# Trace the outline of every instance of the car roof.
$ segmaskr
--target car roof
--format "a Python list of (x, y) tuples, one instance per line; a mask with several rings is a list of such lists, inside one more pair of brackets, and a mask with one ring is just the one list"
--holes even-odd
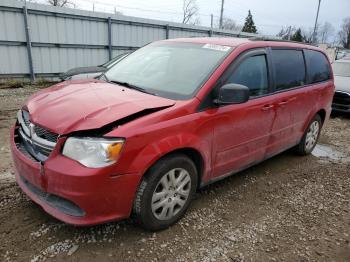
[(222, 45), (234, 47), (244, 43), (248, 43), (252, 41), (247, 38), (242, 38), (224, 37), (195, 37), (191, 38), (179, 38), (166, 40), (164, 41), (179, 42), (195, 43), (208, 44)]
[(287, 41), (275, 39), (262, 38), (258, 37), (247, 38), (231, 37), (194, 37), (190, 38), (178, 38), (174, 39), (162, 40), (160, 41), (180, 42), (193, 43), (208, 44), (223, 45), (232, 47), (236, 47), (240, 45), (245, 45), (249, 44), (255, 46), (272, 46), (270, 47), (277, 46), (295, 48), (303, 48), (312, 49), (320, 51), (324, 53), (320, 48), (307, 44), (297, 42)]

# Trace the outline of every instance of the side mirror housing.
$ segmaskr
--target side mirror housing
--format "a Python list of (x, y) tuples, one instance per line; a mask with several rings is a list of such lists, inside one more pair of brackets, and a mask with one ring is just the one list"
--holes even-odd
[(224, 84), (219, 90), (217, 99), (213, 100), (215, 104), (239, 104), (247, 102), (249, 99), (249, 88), (246, 86), (238, 84)]

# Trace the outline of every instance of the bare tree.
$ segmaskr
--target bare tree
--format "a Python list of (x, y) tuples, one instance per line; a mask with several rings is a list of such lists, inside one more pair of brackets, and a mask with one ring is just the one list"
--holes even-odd
[(335, 30), (333, 26), (329, 22), (325, 22), (323, 25), (319, 26), (318, 32), (317, 38), (318, 36), (318, 42), (321, 43), (328, 43), (329, 38), (333, 35)]
[(277, 35), (278, 36), (280, 37), (284, 40), (290, 40), (292, 36), (297, 31), (296, 27), (292, 26), (282, 26), (282, 28), (281, 29)]
[(67, 0), (47, 0), (47, 2), (49, 5), (61, 7), (68, 7), (72, 5), (74, 5), (71, 1)]
[(197, 26), (201, 24), (200, 16), (199, 18), (198, 16), (192, 21), (188, 23), (191, 25)]
[(196, 0), (183, 0), (183, 18), (182, 23), (186, 24), (190, 23), (190, 22), (197, 14), (199, 9), (198, 8), (197, 3), (196, 5)]
[(302, 30), (303, 39), (303, 42), (308, 43), (312, 43), (313, 37), (313, 29), (314, 28), (310, 27), (306, 29), (304, 28), (300, 29)]
[[(334, 28), (330, 23), (326, 22), (321, 26), (322, 25), (317, 25), (318, 30), (316, 30), (316, 40), (317, 38), (320, 43), (328, 43), (328, 42), (333, 34), (334, 30)], [(283, 26), (277, 35), (277, 36), (281, 37), (284, 40), (291, 40), (295, 37), (297, 30), (298, 29), (294, 26)], [(302, 38), (302, 42), (308, 43), (312, 43), (313, 39), (313, 28), (312, 27), (308, 28), (300, 28), (300, 32), (297, 33), (299, 34), (301, 33)]]
[(222, 29), (230, 30), (235, 31), (241, 31), (242, 27), (243, 26), (238, 25), (233, 19), (227, 17), (223, 17), (222, 25)]
[(338, 36), (340, 44), (345, 48), (350, 49), (350, 17), (349, 17), (345, 19), (344, 18), (343, 23), (341, 29), (338, 33)]
[(24, 4), (29, 3), (37, 3), (37, 0), (24, 0), (22, 1), (26, 3)]

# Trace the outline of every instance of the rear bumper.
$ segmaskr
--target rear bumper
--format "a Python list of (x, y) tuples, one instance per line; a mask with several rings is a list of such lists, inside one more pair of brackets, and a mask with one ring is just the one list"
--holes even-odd
[(21, 189), (35, 202), (43, 208), (48, 213), (54, 217), (66, 223), (76, 225), (90, 225), (102, 223), (110, 221), (124, 219), (130, 216), (135, 193), (141, 177), (139, 174), (122, 174), (124, 175), (113, 174), (113, 167), (97, 169), (87, 168), (74, 161), (53, 152), (51, 156), (42, 164), (31, 158), (19, 150), (14, 141), (14, 127), (11, 131), (11, 149), (14, 163), (16, 180)]

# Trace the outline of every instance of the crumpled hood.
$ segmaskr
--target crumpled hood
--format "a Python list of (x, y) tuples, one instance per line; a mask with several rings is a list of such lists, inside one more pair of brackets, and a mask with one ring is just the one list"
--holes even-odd
[(336, 76), (335, 74), (334, 78), (335, 86), (336, 91), (341, 91), (345, 92), (350, 93), (350, 77)]
[(25, 106), (29, 110), (31, 121), (34, 123), (44, 127), (58, 134), (66, 134), (75, 131), (94, 129), (100, 128), (108, 124), (145, 110), (167, 107), (174, 105), (175, 101), (147, 94), (120, 86), (96, 80), (88, 80), (84, 81), (80, 80), (78, 81), (68, 81), (60, 83), (36, 93), (29, 98)]

